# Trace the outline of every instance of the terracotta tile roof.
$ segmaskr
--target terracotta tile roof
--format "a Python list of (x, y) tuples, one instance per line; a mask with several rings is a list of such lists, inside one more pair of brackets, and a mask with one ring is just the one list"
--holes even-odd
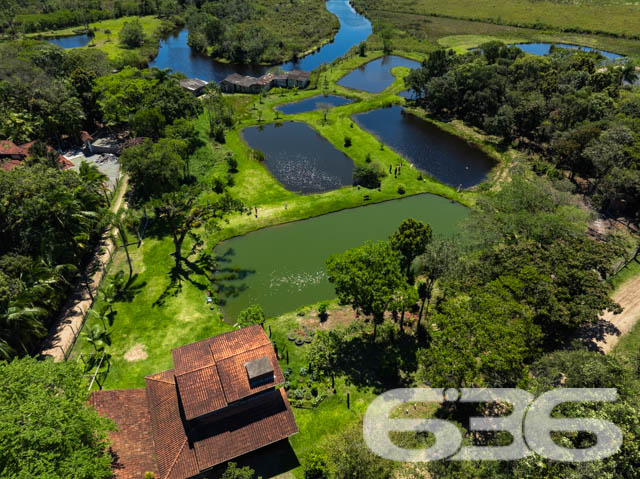
[[(284, 439), (299, 432), (285, 390), (274, 387), (285, 380), (268, 337), (260, 326), (252, 326), (178, 348), (172, 351), (175, 368), (146, 377), (146, 390), (100, 391), (93, 394), (91, 401), (101, 414), (113, 418), (120, 430), (112, 436), (114, 452), (119, 456), (120, 468), (114, 471), (117, 479), (141, 478), (146, 471), (157, 472), (157, 479), (183, 479), (190, 478), (220, 464)], [(245, 363), (267, 357), (273, 367), (273, 380), (252, 388), (249, 383)]]
[(19, 160), (6, 160), (4, 161), (0, 160), (0, 169), (4, 170), (5, 171), (10, 171), (14, 168), (21, 165), (23, 161)]
[(8, 140), (0, 140), (0, 155), (23, 155), (23, 150), (12, 142)]
[[(275, 387), (274, 385), (284, 383), (284, 377), (279, 367), (276, 368), (277, 360), (275, 353), (271, 345), (269, 344), (243, 352), (225, 359), (217, 363), (218, 372), (220, 376), (220, 380), (224, 386), (224, 393), (228, 403), (240, 400), (264, 390)], [(269, 357), (274, 368), (274, 380), (263, 383), (255, 388), (250, 385), (245, 367), (245, 364), (251, 360), (258, 359), (265, 356)]]
[(154, 445), (146, 394), (144, 389), (132, 389), (130, 390), (102, 390), (93, 392), (90, 401), (101, 415), (111, 418), (117, 426), (118, 430), (110, 432), (109, 436), (112, 444), (111, 448), (115, 457), (114, 474), (116, 479), (141, 479), (146, 471), (157, 473)]
[(195, 452), (200, 470), (207, 469), (278, 441), (297, 433), (298, 429), (284, 389), (278, 389), (263, 394), (249, 401), (242, 406), (242, 410), (226, 418), (215, 421), (205, 421), (191, 433)]
[[(29, 156), (29, 151), (35, 142), (36, 141), (32, 141), (19, 146), (16, 145), (12, 142), (7, 140), (0, 140), (0, 155), (20, 156), (22, 160), (5, 161), (0, 166), (3, 170), (8, 171), (21, 164), (24, 159)], [(72, 162), (62, 155), (58, 153), (58, 158), (61, 164), (62, 169), (67, 169), (74, 166)], [(47, 152), (56, 152), (56, 150), (49, 146), (47, 146)]]
[(190, 420), (223, 408), (227, 406), (227, 403), (216, 365), (210, 365), (195, 371), (176, 376), (176, 380), (180, 397), (184, 410), (186, 419)]
[(261, 326), (254, 325), (249, 327), (236, 330), (211, 338), (210, 339), (210, 347), (215, 360), (217, 362), (229, 357), (258, 347), (264, 345), (269, 345), (270, 341)]

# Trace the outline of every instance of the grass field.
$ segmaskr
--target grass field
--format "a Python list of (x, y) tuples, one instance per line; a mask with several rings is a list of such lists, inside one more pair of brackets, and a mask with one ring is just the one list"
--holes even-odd
[[(427, 53), (439, 47), (452, 48), (459, 52), (475, 47), (487, 41), (498, 40), (508, 43), (533, 42), (569, 43), (582, 45), (628, 55), (640, 55), (640, 41), (610, 36), (555, 31), (551, 29), (537, 29), (512, 26), (483, 21), (476, 21), (427, 15), (423, 13), (412, 13), (401, 8), (377, 9), (378, 3), (364, 0), (355, 0), (355, 6), (374, 22), (374, 33), (368, 41), (375, 50), (381, 48), (382, 42), (378, 32), (387, 28), (393, 32), (393, 46), (397, 50)], [(467, 12), (475, 12), (474, 8)]]
[(610, 2), (599, 1), (595, 2), (570, 3), (546, 1), (512, 0), (393, 0), (358, 0), (355, 5), (367, 11), (379, 10), (383, 11), (446, 16), (454, 18), (478, 20), (505, 25), (590, 33), (606, 33), (631, 37), (637, 37), (640, 32), (640, 4), (620, 1)]
[[(124, 53), (139, 51), (121, 47), (119, 44), (118, 35), (124, 23), (133, 20), (137, 18), (142, 25), (146, 43), (155, 42), (154, 36), (154, 32), (161, 27), (164, 21), (154, 16), (146, 16), (144, 17), (125, 17), (117, 19), (110, 19), (90, 24), (91, 28), (95, 30), (95, 36), (91, 41), (87, 48), (96, 48), (101, 50), (108, 54), (110, 58), (115, 58)], [(76, 35), (77, 26), (65, 29), (43, 33), (28, 35), (30, 37), (45, 38)]]

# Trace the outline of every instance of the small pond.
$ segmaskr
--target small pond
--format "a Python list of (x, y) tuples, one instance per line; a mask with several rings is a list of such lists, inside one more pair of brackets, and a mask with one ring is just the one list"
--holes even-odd
[(577, 49), (587, 51), (597, 51), (609, 60), (614, 60), (619, 58), (623, 58), (623, 56), (615, 53), (599, 50), (584, 46), (569, 44), (555, 43), (557, 44), (549, 43), (522, 43), (514, 45), (528, 53), (540, 56), (547, 55), (550, 53), (551, 46), (554, 45), (557, 47), (572, 49)]
[[(188, 32), (185, 28), (178, 33), (169, 36), (161, 42), (158, 56), (150, 63), (150, 67), (156, 67), (161, 69), (170, 68), (174, 71), (183, 73), (189, 77), (198, 78), (207, 81), (219, 82), (232, 73), (237, 73), (243, 75), (260, 76), (267, 72), (273, 66), (237, 64), (220, 62), (204, 55), (193, 52), (187, 44)], [(330, 63), (334, 60), (341, 57), (352, 47), (367, 39), (372, 30), (371, 23), (363, 16), (357, 13), (347, 0), (327, 0), (326, 5), (327, 10), (336, 15), (340, 22), (340, 29), (331, 42), (324, 45), (317, 51), (295, 62), (292, 61), (279, 66), (285, 70), (299, 69), (307, 71), (311, 71), (324, 63)]]
[(344, 97), (332, 95), (321, 95), (305, 99), (294, 103), (290, 103), (276, 107), (277, 110), (285, 114), (295, 114), (308, 112), (317, 110), (328, 106), (333, 107), (345, 105), (353, 102), (353, 100)]
[[(384, 143), (391, 147), (418, 168), (425, 171), (435, 178), (442, 182), (456, 187), (460, 185), (464, 188), (475, 185), (483, 181), (488, 173), (494, 165), (494, 160), (480, 150), (470, 145), (461, 139), (440, 129), (432, 124), (404, 111), (402, 107), (397, 105), (355, 115), (354, 119), (361, 127), (375, 135)], [(409, 170), (401, 174), (416, 174)]]
[(48, 39), (50, 43), (57, 45), (65, 49), (67, 49), (83, 47), (89, 44), (90, 39), (87, 34), (80, 34), (78, 35), (68, 36), (64, 37), (60, 37)]
[(458, 231), (458, 222), (467, 216), (468, 210), (464, 206), (434, 195), (420, 195), (342, 211), (306, 220), (264, 229), (223, 242), (214, 249), (219, 270), (217, 274), (220, 297), (225, 303), (223, 307), (226, 321), (233, 323), (239, 312), (253, 304), (261, 304), (267, 316), (274, 316), (295, 310), (304, 305), (335, 297), (333, 286), (327, 281), (325, 263), (328, 256), (362, 245), (369, 240), (374, 241), (386, 239), (396, 230), (402, 220), (409, 217), (429, 223), (436, 234), (450, 235)]
[(285, 188), (291, 191), (310, 194), (329, 191), (352, 184), (354, 164), (349, 157), (337, 149), (327, 140), (305, 123), (295, 122), (286, 122), (246, 128), (242, 132), (242, 136), (249, 146), (264, 153), (266, 167)]
[(338, 81), (339, 85), (353, 89), (366, 91), (372, 93), (379, 93), (393, 83), (394, 77), (391, 72), (392, 68), (401, 66), (414, 69), (420, 67), (420, 63), (400, 56), (391, 55), (382, 57), (367, 63), (357, 68)]

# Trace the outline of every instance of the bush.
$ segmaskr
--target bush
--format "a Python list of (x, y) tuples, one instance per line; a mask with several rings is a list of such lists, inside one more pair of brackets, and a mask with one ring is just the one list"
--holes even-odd
[(366, 163), (370, 163), (372, 162), (372, 158), (370, 153), (367, 153), (365, 160)]
[(351, 147), (352, 145), (352, 140), (350, 136), (345, 136), (344, 141), (344, 146), (347, 147)]
[(329, 477), (329, 469), (328, 469), (325, 456), (314, 452), (310, 452), (303, 461), (304, 479), (324, 479)]
[(227, 163), (229, 172), (236, 173), (238, 170), (238, 162), (234, 155), (232, 154), (228, 154), (225, 159)]
[(318, 308), (318, 315), (321, 321), (326, 321), (326, 320), (328, 316), (327, 312), (329, 304), (327, 301), (320, 303), (320, 304)]
[(399, 185), (397, 191), (400, 195), (404, 195), (406, 191), (404, 185), (400, 184), (402, 185)]
[(354, 185), (361, 186), (372, 189), (379, 187), (381, 183), (380, 179), (387, 175), (379, 163), (372, 163), (364, 166), (356, 166), (353, 176)]
[(301, 367), (299, 372), (300, 376), (306, 376), (308, 373), (308, 371), (306, 367)]

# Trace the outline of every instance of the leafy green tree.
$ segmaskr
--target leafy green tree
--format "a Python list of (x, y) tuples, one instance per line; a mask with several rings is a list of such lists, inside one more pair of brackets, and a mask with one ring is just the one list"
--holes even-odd
[(338, 364), (340, 341), (339, 334), (333, 330), (327, 331), (319, 330), (307, 353), (307, 361), (313, 371), (322, 376), (327, 376), (331, 377), (333, 386), (335, 384), (335, 376), (337, 372)]
[(451, 298), (442, 303), (434, 317), (435, 327), (430, 331), (431, 337), (430, 347), (418, 352), (419, 372), (420, 379), (429, 381), (434, 387), (513, 387), (527, 375), (527, 365), (538, 357), (541, 337), (540, 327), (533, 324), (531, 310), (513, 299), (507, 289), (499, 284), (492, 284), (480, 289), (471, 290), (466, 298)]
[(111, 463), (112, 458), (108, 451), (107, 431), (116, 429), (111, 421), (101, 417), (87, 402), (87, 387), (81, 365), (75, 361), (57, 363), (26, 358), (9, 363), (0, 362), (0, 460), (2, 477), (26, 477), (38, 479), (76, 478), (81, 479), (106, 479), (112, 477)]
[(327, 462), (331, 473), (330, 477), (337, 479), (389, 479), (393, 477), (394, 468), (393, 463), (374, 454), (365, 444), (362, 435), (362, 426), (357, 424), (346, 429), (340, 433), (327, 439), (325, 448), (327, 452)]
[(260, 305), (254, 304), (240, 312), (236, 321), (236, 325), (242, 328), (257, 324), (263, 326), (266, 319), (263, 309)]
[(385, 171), (379, 163), (376, 162), (364, 165), (357, 165), (354, 170), (353, 177), (353, 184), (356, 186), (361, 186), (372, 189), (377, 188), (381, 185), (381, 179), (385, 177), (386, 175)]
[(414, 259), (411, 266), (413, 273), (417, 276), (424, 277), (424, 281), (418, 284), (418, 293), (422, 302), (418, 317), (416, 328), (418, 328), (426, 306), (426, 314), (428, 314), (435, 284), (437, 281), (453, 269), (458, 260), (458, 249), (456, 244), (451, 240), (440, 238), (436, 238), (425, 247), (424, 252)]
[(402, 221), (396, 232), (394, 232), (390, 239), (391, 247), (401, 255), (401, 265), (411, 283), (413, 282), (411, 271), (411, 264), (416, 257), (423, 252), (432, 239), (432, 230), (430, 225), (412, 218), (409, 218)]
[(130, 21), (125, 21), (119, 34), (119, 40), (120, 44), (128, 48), (137, 48), (143, 45), (144, 41), (144, 35), (142, 26), (138, 18)]
[(136, 136), (145, 137), (149, 137), (156, 141), (163, 135), (165, 126), (165, 119), (159, 108), (154, 108), (148, 109), (144, 108), (137, 111), (131, 120), (130, 124), (134, 131)]
[(206, 229), (216, 228), (219, 220), (232, 211), (240, 211), (243, 205), (232, 198), (227, 194), (211, 194), (204, 201), (199, 197), (197, 189), (184, 187), (178, 191), (167, 193), (152, 202), (156, 218), (164, 223), (171, 235), (174, 245), (174, 258), (176, 270), (180, 271), (183, 263), (182, 246), (188, 235), (194, 237), (196, 229), (202, 227)]
[[(236, 462), (229, 462), (226, 469), (222, 475), (220, 479), (255, 479), (255, 471), (248, 466), (242, 467), (238, 467)], [(261, 479), (260, 475), (257, 479)]]
[(327, 260), (327, 270), (330, 282), (334, 284), (336, 294), (342, 304), (350, 304), (354, 310), (368, 316), (372, 316), (374, 327), (374, 338), (377, 325), (383, 321), (385, 312), (398, 292), (406, 287), (406, 280), (402, 273), (401, 260), (398, 254), (387, 241), (374, 243), (368, 242), (364, 246), (348, 250), (343, 253), (330, 256)]
[(144, 199), (153, 196), (157, 196), (165, 192), (176, 190), (185, 176), (187, 165), (185, 160), (186, 152), (186, 146), (183, 141), (171, 139), (163, 139), (154, 145), (151, 140), (147, 140), (141, 144), (126, 149), (121, 156), (120, 161), (123, 169), (128, 173), (136, 195)]

